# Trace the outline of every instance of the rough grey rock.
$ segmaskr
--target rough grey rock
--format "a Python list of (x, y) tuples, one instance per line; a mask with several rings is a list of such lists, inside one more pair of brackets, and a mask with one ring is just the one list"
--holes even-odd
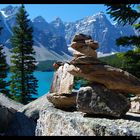
[(34, 136), (35, 134), (36, 122), (33, 120), (24, 115), (23, 113), (17, 112), (14, 116), (10, 124), (9, 125), (8, 129), (5, 133), (5, 136)]
[(3, 106), (0, 106), (0, 133), (5, 132), (5, 131), (8, 127), (8, 126), (14, 115), (15, 112), (16, 114), (16, 111), (11, 109), (9, 109)]
[(84, 113), (78, 112), (68, 112), (57, 109), (53, 107), (49, 106), (45, 110), (41, 110), (39, 119), (37, 120), (37, 124), (35, 134), (37, 136), (140, 136), (140, 116), (137, 117), (129, 115), (125, 115), (125, 117), (121, 119), (114, 119), (102, 117), (103, 118), (95, 117), (86, 117), (85, 118)]
[(5, 96), (4, 94), (0, 93), (0, 105), (5, 106), (5, 107), (10, 109), (13, 108), (15, 110), (17, 110), (23, 107), (24, 105), (13, 100)]
[(46, 98), (46, 94), (41, 97), (37, 99), (26, 105), (20, 109), (16, 112), (8, 126), (8, 128), (4, 135), (9, 136), (33, 136), (35, 135), (35, 131), (37, 120), (39, 117), (39, 111), (43, 109), (45, 109), (49, 106), (53, 106)]
[(0, 133), (4, 132), (8, 127), (9, 124), (17, 110), (21, 107), (23, 107), (23, 105), (10, 99), (4, 95), (5, 94), (0, 93)]
[(90, 114), (96, 114), (112, 116), (116, 117), (120, 117), (126, 114), (130, 108), (130, 102), (125, 96), (120, 93), (117, 93), (112, 91), (108, 89), (102, 85), (98, 84), (92, 84), (92, 88), (91, 86), (83, 87), (80, 88), (78, 93), (77, 96), (76, 102), (77, 104), (77, 110), (78, 110), (85, 113)]
[(37, 120), (39, 117), (39, 112), (41, 109), (45, 109), (48, 105), (49, 106), (53, 104), (49, 102), (46, 98), (46, 94), (37, 99), (26, 105), (17, 111), (23, 113), (24, 113), (24, 116), (25, 114), (28, 118), (32, 118), (33, 120)]

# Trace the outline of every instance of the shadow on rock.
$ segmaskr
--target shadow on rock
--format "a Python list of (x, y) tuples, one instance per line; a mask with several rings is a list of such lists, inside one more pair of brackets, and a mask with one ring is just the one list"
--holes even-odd
[(23, 113), (17, 112), (13, 118), (9, 126), (7, 132), (6, 130), (5, 136), (35, 136), (36, 122), (33, 120), (24, 115)]

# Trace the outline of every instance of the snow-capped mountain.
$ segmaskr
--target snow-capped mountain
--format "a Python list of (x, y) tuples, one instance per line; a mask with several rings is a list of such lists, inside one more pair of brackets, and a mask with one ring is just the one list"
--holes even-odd
[(65, 37), (68, 44), (70, 43), (74, 35), (79, 32), (80, 33), (82, 33), (93, 36), (92, 37), (94, 41), (95, 40), (99, 42), (99, 46), (98, 52), (105, 54), (108, 53), (116, 52), (125, 51), (126, 48), (121, 48), (116, 46), (115, 41), (118, 37), (126, 35), (131, 35), (135, 34), (135, 33), (131, 26), (128, 26), (128, 25), (124, 27), (120, 25), (117, 24), (113, 25), (111, 23), (106, 17), (106, 15), (102, 12), (100, 12), (91, 16), (86, 17), (77, 21), (73, 23), (66, 23), (65, 26), (66, 27), (65, 30), (66, 35)]
[[(94, 40), (98, 41), (100, 46), (98, 50), (97, 49), (99, 56), (112, 54), (116, 52), (119, 52), (126, 51), (126, 48), (121, 48), (116, 46), (115, 41), (118, 37), (126, 35), (131, 35), (135, 34), (135, 32), (132, 27), (128, 25), (124, 27), (120, 25), (116, 24), (112, 25), (108, 19), (107, 19), (105, 14), (102, 12), (97, 13), (91, 16), (88, 16), (82, 19), (78, 20), (74, 22), (64, 22), (58, 17), (53, 21), (49, 23), (41, 16), (34, 18), (31, 22), (34, 32), (33, 31), (34, 43), (34, 48), (36, 52), (36, 57), (38, 61), (51, 60), (57, 60), (64, 61), (72, 57), (68, 50), (68, 46), (71, 42), (73, 38), (76, 33), (82, 33), (87, 34), (92, 36), (93, 40)], [(18, 11), (19, 7), (8, 6), (0, 10), (0, 24), (3, 28), (2, 32), (0, 36), (0, 42), (4, 44), (5, 48), (4, 49), (7, 55), (7, 60), (9, 64), (10, 62), (10, 51), (11, 47), (10, 40), (12, 34), (12, 29), (16, 24), (16, 14)]]
[[(62, 36), (56, 36), (56, 35), (51, 26), (43, 17), (39, 16), (35, 18), (31, 22), (31, 24), (33, 27), (34, 46), (33, 46), (36, 52), (36, 57), (37, 61), (54, 60), (64, 61), (70, 58), (70, 54), (68, 51), (68, 49), (65, 38)], [(16, 14), (18, 11), (19, 7), (7, 6), (9, 7), (3, 8), (0, 12), (0, 26), (4, 28), (3, 29), (0, 38), (0, 42), (4, 44), (5, 46), (4, 50), (5, 50), (7, 57), (7, 61), (9, 65), (10, 63), (10, 57), (11, 55), (10, 50), (12, 46), (11, 47), (10, 40), (12, 33), (13, 35), (12, 30), (13, 26), (17, 25), (16, 24)]]

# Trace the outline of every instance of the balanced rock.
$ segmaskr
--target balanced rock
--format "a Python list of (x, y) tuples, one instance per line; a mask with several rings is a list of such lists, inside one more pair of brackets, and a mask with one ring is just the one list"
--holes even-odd
[(67, 73), (67, 69), (69, 65), (70, 64), (65, 63), (64, 65), (59, 67), (55, 73), (53, 81), (51, 86), (50, 93), (52, 93), (65, 94), (63, 93), (69, 94), (71, 91), (73, 87), (74, 77), (73, 75), (68, 72)]
[(85, 44), (85, 42), (72, 42), (71, 47), (77, 51), (81, 53), (86, 55), (87, 56), (91, 56), (97, 58), (97, 54), (95, 50), (91, 47)]
[(73, 49), (73, 57), (78, 58), (76, 57), (86, 56), (84, 54), (77, 51)]
[(75, 35), (73, 39), (73, 42), (81, 42), (87, 40), (92, 39), (90, 35), (87, 35), (79, 33)]
[(103, 115), (116, 117), (120, 117), (124, 116), (129, 109), (130, 107), (130, 102), (126, 97), (121, 94), (117, 93), (117, 94), (114, 92), (106, 88), (102, 85), (98, 84), (93, 84), (93, 86), (81, 87), (78, 92), (76, 101), (77, 103), (77, 109), (80, 111), (92, 115), (90, 114), (96, 115), (94, 114)]
[(90, 81), (96, 82), (104, 85), (109, 89), (117, 91), (120, 91), (122, 93), (127, 93), (140, 94), (140, 81), (134, 76), (129, 73), (118, 68), (113, 67), (108, 65), (101, 64), (97, 64), (85, 65), (80, 64), (78, 65), (69, 65), (69, 67), (67, 69), (68, 72), (75, 76), (81, 77), (86, 79)]
[(51, 93), (47, 94), (47, 98), (52, 104), (53, 102), (53, 105), (57, 108), (65, 109), (76, 108), (76, 100), (77, 92), (73, 92), (70, 94), (64, 94), (60, 96), (60, 94), (56, 93)]
[(91, 39), (87, 40), (85, 40), (85, 44), (89, 46), (90, 47), (95, 50), (99, 48), (98, 42), (96, 41), (94, 41)]
[(96, 65), (100, 64), (104, 64), (104, 62), (102, 62), (98, 59), (93, 57), (83, 56), (79, 56), (81, 57), (77, 57), (71, 60), (70, 63), (71, 64), (76, 65), (80, 64), (78, 65), (85, 65), (98, 64)]

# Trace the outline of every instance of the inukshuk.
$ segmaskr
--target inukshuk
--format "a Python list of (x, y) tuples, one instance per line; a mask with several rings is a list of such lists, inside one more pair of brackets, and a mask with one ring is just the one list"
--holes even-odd
[[(112, 67), (100, 61), (97, 57), (96, 49), (99, 47), (98, 42), (96, 42), (89, 36), (82, 34), (77, 34), (73, 39), (71, 46), (74, 49), (73, 54), (74, 58), (67, 65), (67, 63), (57, 69), (50, 93), (47, 96), (49, 100), (57, 106), (55, 103), (54, 98), (57, 93), (57, 98), (67, 97), (67, 101), (74, 101), (70, 103), (72, 104), (67, 104), (66, 107), (70, 105), (77, 107), (77, 110), (90, 114), (99, 114), (112, 116), (119, 117), (124, 115), (128, 111), (130, 107), (130, 103), (126, 96), (128, 93), (131, 93), (139, 95), (140, 93), (140, 81), (134, 76), (127, 72), (117, 68)], [(80, 77), (86, 79), (92, 83), (86, 87), (81, 87), (77, 93), (72, 96), (73, 92), (71, 92), (73, 87), (74, 81), (74, 76)], [(61, 101), (64, 102), (60, 108), (62, 108), (65, 106), (65, 102)], [(59, 100), (56, 101), (60, 103)], [(69, 95), (70, 97), (65, 96)], [(72, 100), (69, 98), (72, 97)]]

